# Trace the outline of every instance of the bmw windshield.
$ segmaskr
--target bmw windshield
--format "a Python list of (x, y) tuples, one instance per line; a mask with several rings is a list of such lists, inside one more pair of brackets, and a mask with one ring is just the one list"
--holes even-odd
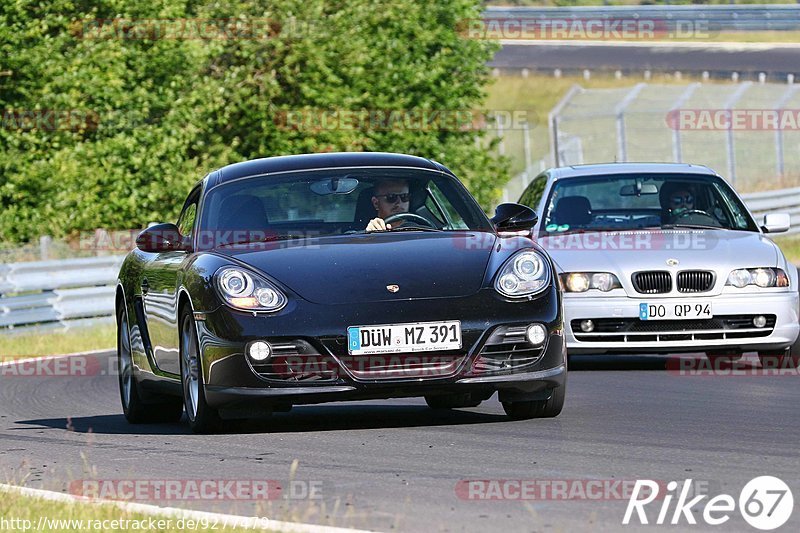
[(718, 177), (675, 174), (664, 175), (646, 174), (624, 174), (561, 179), (555, 182), (544, 208), (540, 235), (553, 235), (576, 232), (596, 232), (638, 230), (650, 228), (668, 229), (678, 227), (743, 230), (757, 232), (758, 228), (743, 204), (725, 182)]

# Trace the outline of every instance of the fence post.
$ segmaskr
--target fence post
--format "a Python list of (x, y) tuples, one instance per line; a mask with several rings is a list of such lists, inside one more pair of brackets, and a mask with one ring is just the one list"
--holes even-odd
[(40, 237), (40, 257), (42, 261), (48, 260), (49, 258), (50, 246), (52, 242), (52, 237), (44, 235)]
[[(777, 127), (775, 132), (776, 160), (776, 169), (779, 176), (783, 176), (785, 172), (785, 166), (783, 142), (784, 141), (782, 127)], [(775, 105), (776, 110), (779, 115), (779, 124), (780, 122), (780, 113), (783, 108), (794, 95), (794, 94), (800, 87), (796, 85), (790, 85)]]
[(734, 144), (734, 140), (732, 118), (732, 110), (734, 106), (752, 84), (751, 80), (740, 84), (739, 86), (724, 104), (723, 108), (731, 113), (731, 123), (726, 132), (726, 147), (728, 159), (728, 173), (731, 184), (735, 186), (737, 178), (736, 173), (736, 164)]
[(624, 114), (625, 110), (630, 104), (647, 85), (646, 83), (639, 83), (630, 90), (615, 109), (617, 136), (617, 156), (619, 162), (627, 162), (627, 144), (624, 121)]
[(548, 115), (548, 125), (551, 143), (553, 166), (557, 167), (561, 165), (559, 154), (559, 135), (558, 126), (559, 116), (564, 108), (574, 96), (577, 92), (583, 92), (584, 90), (580, 85), (574, 84), (567, 93), (551, 111)]
[[(680, 122), (679, 117), (675, 124), (673, 124), (672, 138), (673, 146), (673, 160), (676, 162), (683, 162), (682, 152)], [(701, 84), (699, 83), (692, 83), (681, 94), (670, 109), (670, 113), (680, 110), (681, 106), (689, 99)], [(673, 120), (676, 118), (672, 115)]]
[(529, 123), (526, 121), (523, 125), (523, 136), (525, 167), (525, 172), (528, 173), (532, 164), (532, 158), (530, 142), (531, 142), (530, 129)]
[(505, 151), (504, 128), (502, 122), (499, 115), (495, 115), (496, 134), (499, 139), (498, 148), (498, 152), (501, 156), (505, 155)]

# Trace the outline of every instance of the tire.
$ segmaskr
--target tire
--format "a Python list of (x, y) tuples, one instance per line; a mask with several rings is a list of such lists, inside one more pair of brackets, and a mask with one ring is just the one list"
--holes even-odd
[(192, 312), (184, 311), (181, 316), (180, 343), (180, 355), (181, 385), (183, 396), (183, 401), (191, 429), (196, 433), (212, 433), (222, 429), (222, 421), (217, 410), (207, 404), (204, 390), (203, 373), (200, 365), (197, 332)]
[(513, 420), (525, 420), (535, 418), (546, 418), (558, 416), (562, 411), (565, 399), (566, 384), (553, 389), (552, 393), (549, 399), (545, 400), (520, 401), (510, 402), (502, 402), (503, 408), (508, 417)]
[(450, 409), (476, 407), (482, 403), (482, 400), (474, 398), (471, 393), (456, 393), (458, 394), (436, 395), (429, 395), (424, 397), (428, 406), (433, 409)]
[(800, 368), (800, 356), (796, 353), (794, 345), (786, 350), (764, 351), (760, 351), (758, 354), (762, 368), (767, 369), (783, 369), (788, 368), (793, 369)]
[(183, 403), (180, 398), (163, 396), (143, 397), (134, 373), (130, 340), (130, 333), (126, 307), (123, 304), (117, 312), (117, 370), (121, 402), (124, 415), (128, 422), (134, 424), (170, 422), (177, 422), (181, 418), (183, 411)]

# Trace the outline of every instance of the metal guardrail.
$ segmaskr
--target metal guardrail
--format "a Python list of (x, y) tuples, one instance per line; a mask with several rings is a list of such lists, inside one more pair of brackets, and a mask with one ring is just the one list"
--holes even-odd
[(31, 329), (68, 329), (73, 327), (113, 321), (115, 286), (123, 256), (110, 256), (93, 258), (0, 264), (0, 334), (27, 332)]
[(528, 18), (545, 20), (550, 19), (602, 20), (611, 19), (646, 19), (663, 21), (669, 29), (674, 29), (673, 24), (691, 21), (703, 21), (711, 31), (795, 31), (800, 29), (800, 5), (780, 5), (650, 5), (582, 7), (487, 7), (483, 15), (485, 19), (513, 19)]
[(784, 235), (800, 234), (800, 187), (794, 188), (745, 194), (741, 195), (747, 206), (758, 221), (765, 214), (778, 212), (790, 214), (791, 219), (791, 226), (788, 232), (780, 234)]
[[(24, 333), (34, 330), (38, 332), (79, 327), (101, 323), (113, 323), (115, 286), (124, 255), (92, 258), (0, 264), (0, 334)], [(800, 234), (800, 187), (795, 188), (746, 194), (742, 196), (752, 214), (759, 218), (768, 213), (780, 212), (789, 213), (793, 221), (788, 234)], [(515, 202), (517, 196), (508, 199)]]

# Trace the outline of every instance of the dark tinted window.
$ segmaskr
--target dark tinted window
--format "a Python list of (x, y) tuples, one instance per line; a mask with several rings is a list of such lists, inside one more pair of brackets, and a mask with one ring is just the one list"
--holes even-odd
[(246, 178), (222, 184), (207, 192), (202, 210), (201, 228), (210, 234), (214, 234), (214, 245), (267, 238), (272, 239), (313, 236), (318, 237), (364, 232), (368, 222), (377, 215), (373, 202), (376, 186), (383, 183), (401, 181), (408, 186), (408, 213), (423, 218), (415, 220), (422, 226), (443, 231), (476, 230), (492, 231), (491, 224), (475, 201), (457, 180), (442, 173), (410, 169), (376, 168), (372, 169), (332, 169)]

